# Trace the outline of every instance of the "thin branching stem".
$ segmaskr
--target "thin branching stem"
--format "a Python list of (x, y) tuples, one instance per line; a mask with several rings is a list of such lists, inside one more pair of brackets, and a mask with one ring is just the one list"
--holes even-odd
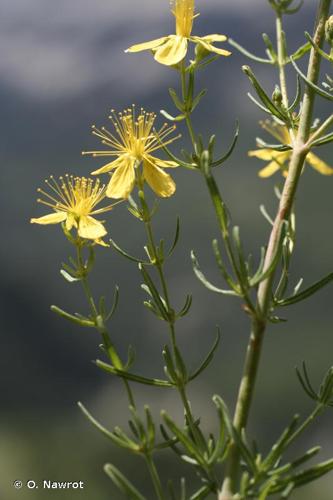
[[(77, 263), (81, 276), (81, 281), (91, 312), (95, 325), (103, 340), (104, 347), (108, 355), (110, 360), (117, 368), (124, 369), (123, 364), (113, 344), (110, 339), (109, 333), (105, 324), (104, 319), (99, 313), (92, 293), (82, 253), (82, 245), (79, 240), (76, 245), (77, 255)], [(135, 401), (132, 390), (127, 379), (122, 378), (128, 396), (129, 404), (135, 408)]]
[[(309, 136), (315, 98), (315, 91), (307, 85), (304, 95), (299, 127), (289, 167), (288, 174), (283, 190), (278, 210), (270, 236), (264, 266), (264, 270), (268, 269), (271, 265), (277, 250), (281, 244), (281, 230), (284, 223), (288, 220), (294, 201), (303, 165), (307, 152), (306, 144)], [(234, 424), (238, 431), (246, 427), (256, 380), (271, 298), (272, 286), (275, 272), (272, 272), (270, 276), (260, 284), (257, 296), (258, 319), (253, 325), (246, 356), (244, 370), (236, 405)], [(231, 500), (237, 488), (237, 481), (239, 469), (239, 452), (236, 446), (232, 443), (230, 451), (226, 474), (219, 500)], [(319, 5), (315, 38), (316, 43), (321, 47), (324, 39), (325, 27), (325, 22), (328, 16), (331, 0), (321, 0)], [(310, 57), (307, 78), (315, 84), (318, 80), (321, 57), (313, 48)]]

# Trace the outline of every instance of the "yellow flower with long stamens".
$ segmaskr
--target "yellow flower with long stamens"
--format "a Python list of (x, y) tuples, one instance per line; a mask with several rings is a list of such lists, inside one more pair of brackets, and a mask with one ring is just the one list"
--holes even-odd
[(155, 60), (164, 65), (171, 66), (178, 64), (185, 58), (188, 48), (188, 41), (192, 42), (201, 47), (206, 51), (215, 53), (222, 56), (229, 56), (231, 52), (214, 46), (213, 42), (223, 42), (227, 40), (226, 35), (215, 34), (211, 34), (203, 37), (193, 36), (192, 31), (194, 18), (199, 14), (195, 15), (195, 4), (194, 0), (173, 0), (172, 3), (173, 8), (172, 13), (174, 14), (176, 22), (176, 34), (162, 37), (151, 41), (131, 46), (125, 52), (138, 52), (146, 50), (153, 50)]
[[(288, 129), (285, 125), (267, 120), (259, 123), (263, 128), (278, 140), (281, 144), (290, 146), (291, 148), (285, 151), (278, 151), (269, 148), (265, 148), (249, 151), (248, 154), (251, 157), (255, 157), (269, 162), (264, 168), (259, 171), (259, 177), (266, 178), (281, 170), (284, 177), (286, 177), (288, 170), (288, 163), (292, 154), (292, 143), (292, 139)], [(311, 152), (309, 152), (306, 157), (306, 161), (310, 166), (323, 175), (333, 175), (333, 168), (328, 165), (321, 159)]]
[[(157, 131), (154, 130), (155, 114), (146, 112), (141, 107), (140, 114), (136, 117), (135, 105), (121, 113), (116, 114), (114, 109), (109, 117), (115, 129), (115, 135), (105, 127), (98, 128), (93, 126), (93, 134), (101, 139), (102, 144), (110, 148), (109, 150), (83, 152), (83, 154), (90, 154), (96, 157), (103, 156), (109, 156), (117, 158), (92, 173), (94, 175), (114, 171), (106, 191), (106, 195), (111, 198), (128, 198), (138, 179), (145, 180), (156, 194), (161, 197), (168, 197), (175, 193), (176, 186), (170, 175), (165, 172), (163, 168), (173, 168), (178, 166), (176, 162), (159, 159), (153, 155), (155, 151), (175, 141), (179, 136), (169, 137), (176, 128), (165, 124)], [(142, 172), (138, 170), (141, 163), (143, 167)]]
[(37, 201), (42, 204), (52, 208), (54, 212), (38, 218), (32, 218), (30, 223), (35, 223), (43, 225), (54, 224), (65, 222), (66, 231), (70, 231), (73, 227), (77, 229), (78, 236), (85, 239), (92, 240), (97, 244), (106, 245), (101, 239), (108, 233), (103, 224), (93, 216), (112, 210), (114, 205), (108, 205), (102, 208), (95, 209), (96, 205), (105, 199), (106, 195), (106, 187), (97, 180), (77, 177), (66, 175), (64, 178), (60, 177), (58, 182), (53, 176), (45, 181), (48, 191), (39, 188), (38, 191), (45, 199), (39, 198)]

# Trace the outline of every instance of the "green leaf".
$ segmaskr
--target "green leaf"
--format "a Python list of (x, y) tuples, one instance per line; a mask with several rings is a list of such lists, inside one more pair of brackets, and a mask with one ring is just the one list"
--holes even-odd
[(186, 365), (184, 361), (180, 351), (177, 346), (174, 346), (175, 365), (176, 365), (177, 370), (180, 375), (181, 380), (185, 383), (186, 383), (188, 378)]
[(192, 295), (187, 295), (185, 303), (182, 309), (180, 310), (176, 316), (180, 318), (180, 317), (184, 317), (189, 311), (191, 307), (192, 303)]
[(177, 218), (175, 235), (174, 238), (172, 245), (169, 251), (168, 252), (167, 256), (170, 257), (173, 253), (175, 249), (179, 239), (180, 231), (180, 217), (178, 216)]
[(248, 277), (245, 257), (244, 254), (241, 240), (240, 235), (240, 231), (238, 226), (234, 226), (232, 230), (233, 239), (236, 249), (239, 265), (239, 271), (242, 278), (243, 283), (244, 283), (246, 287), (248, 283)]
[(144, 377), (139, 375), (133, 374), (123, 370), (118, 369), (113, 366), (99, 360), (96, 360), (96, 365), (103, 370), (114, 375), (136, 382), (146, 385), (150, 385), (158, 387), (173, 387), (173, 384), (165, 380)]
[(229, 148), (225, 154), (220, 158), (212, 163), (212, 167), (215, 167), (220, 165), (224, 163), (232, 154), (234, 150), (238, 140), (240, 127), (239, 128), (239, 123), (237, 120), (236, 124), (236, 128), (234, 136), (231, 144)]
[(221, 254), (219, 249), (218, 242), (215, 238), (212, 242), (212, 246), (214, 255), (218, 266), (221, 272), (223, 277), (225, 280), (229, 285), (236, 293), (238, 296), (238, 290), (237, 286), (229, 275), (227, 270), (223, 262)]
[(290, 56), (289, 60), (298, 60), (311, 50), (311, 43), (309, 42), (307, 42), (298, 49)]
[(293, 66), (302, 79), (319, 95), (328, 100), (333, 101), (333, 94), (331, 94), (327, 92), (308, 79), (297, 66), (292, 57), (291, 58), (291, 62)]
[(208, 367), (212, 360), (218, 347), (221, 337), (220, 331), (218, 327), (217, 330), (217, 335), (214, 343), (208, 354), (197, 370), (191, 375), (190, 374), (189, 380), (191, 381), (198, 377), (204, 370)]
[(281, 251), (279, 245), (272, 259), (271, 263), (268, 268), (264, 271), (262, 270), (260, 265), (257, 272), (249, 281), (250, 286), (253, 287), (257, 286), (260, 283), (270, 277), (270, 276), (274, 271), (276, 268), (280, 258)]
[(146, 404), (144, 408), (145, 411), (147, 427), (147, 433), (148, 443), (151, 449), (152, 448), (154, 447), (155, 439), (155, 425), (149, 408)]
[[(313, 147), (317, 147), (328, 144), (332, 142), (333, 142), (333, 132), (330, 133), (325, 135), (311, 142), (311, 145)], [(311, 141), (311, 137), (310, 140)]]
[(164, 420), (166, 424), (173, 433), (183, 445), (188, 453), (190, 454), (190, 457), (195, 459), (202, 467), (206, 468), (206, 463), (204, 458), (199, 451), (196, 446), (194, 442), (182, 431), (168, 415), (165, 411), (161, 411), (161, 415)]
[(257, 62), (258, 62), (266, 64), (273, 64), (272, 60), (259, 57), (254, 54), (250, 52), (242, 46), (233, 40), (234, 39), (228, 38), (228, 43), (235, 48), (244, 55), (249, 58)]
[(81, 280), (81, 278), (78, 278), (73, 276), (63, 269), (62, 270), (61, 268), (60, 273), (64, 278), (64, 279), (70, 283), (72, 283), (77, 282)]
[(308, 373), (305, 361), (303, 361), (302, 366), (303, 373), (301, 376), (301, 374), (297, 367), (296, 368), (296, 373), (300, 383), (302, 386), (307, 395), (312, 399), (316, 401), (318, 400), (318, 397), (315, 391), (312, 386)]
[(166, 111), (162, 109), (160, 112), (166, 119), (170, 121), (177, 122), (183, 121), (186, 117), (184, 114), (181, 114), (175, 117), (171, 115)]
[(279, 438), (273, 446), (272, 446), (271, 450), (263, 462), (261, 466), (262, 470), (267, 472), (276, 464), (278, 460), (281, 456), (284, 451), (290, 437), (294, 432), (298, 424), (299, 419), (299, 415), (294, 415), (292, 420), (288, 427), (284, 430)]
[(84, 316), (73, 315), (65, 311), (54, 305), (52, 305), (50, 309), (57, 314), (67, 320), (84, 327), (94, 328), (96, 326), (94, 321), (93, 321), (88, 318), (82, 317)]
[(170, 351), (168, 346), (166, 345), (163, 350), (162, 353), (166, 365), (165, 367), (165, 371), (172, 383), (172, 385), (177, 385), (179, 380), (178, 379), (178, 375), (176, 370), (174, 364)]
[(169, 313), (163, 300), (155, 286), (153, 282), (145, 268), (142, 264), (139, 264), (139, 269), (141, 272), (144, 280), (147, 286), (152, 297), (157, 308), (166, 322), (169, 320)]
[(198, 279), (202, 282), (205, 287), (212, 291), (216, 293), (228, 295), (237, 296), (236, 292), (232, 290), (226, 290), (218, 288), (209, 282), (201, 270), (197, 259), (193, 251), (191, 251), (191, 258), (194, 272)]
[[(301, 100), (302, 96), (302, 91), (301, 87), (300, 78), (298, 74), (297, 76), (297, 84), (296, 95), (294, 100), (290, 106), (288, 107), (288, 111), (291, 112), (293, 112), (299, 104)], [(292, 149), (291, 147), (290, 149)]]
[(113, 302), (112, 308), (106, 317), (106, 321), (107, 321), (112, 318), (117, 308), (119, 300), (119, 288), (117, 284), (115, 287)]
[(203, 486), (195, 493), (190, 497), (190, 500), (202, 500), (206, 498), (211, 492), (211, 488), (208, 486)]
[(139, 259), (129, 254), (118, 246), (115, 242), (115, 241), (111, 239), (109, 240), (112, 246), (116, 251), (129, 260), (133, 261), (134, 262), (147, 265), (151, 265), (151, 262), (148, 262), (141, 259)]
[(128, 348), (127, 357), (127, 361), (125, 366), (124, 367), (124, 371), (126, 371), (126, 372), (131, 368), (135, 361), (136, 355), (135, 350), (132, 345), (129, 345)]
[(139, 452), (139, 446), (133, 441), (131, 441), (126, 435), (126, 440), (123, 439), (116, 435), (116, 433), (110, 431), (100, 424), (90, 413), (84, 406), (81, 402), (77, 402), (79, 407), (83, 413), (88, 419), (98, 430), (112, 441), (116, 445), (124, 448), (129, 449), (134, 452)]
[(169, 88), (169, 92), (170, 96), (178, 110), (184, 113), (184, 104), (179, 98), (176, 92), (173, 88)]
[[(333, 459), (323, 462), (312, 467), (304, 471), (298, 473), (287, 478), (287, 482), (293, 482), (297, 488), (303, 485), (311, 482), (321, 477), (329, 472), (333, 469)], [(274, 488), (273, 491), (280, 491), (276, 488)]]
[(105, 473), (109, 476), (114, 483), (121, 491), (127, 495), (129, 495), (131, 499), (136, 500), (147, 500), (133, 485), (114, 465), (110, 464), (105, 464), (104, 469)]
[(230, 417), (228, 409), (226, 405), (220, 396), (216, 395), (212, 397), (217, 409), (220, 417), (224, 422), (229, 435), (235, 444), (238, 448), (240, 453), (247, 464), (252, 473), (255, 474), (258, 472), (255, 460), (252, 453), (245, 443), (242, 437), (239, 433), (234, 426)]
[(333, 273), (331, 273), (325, 277), (314, 284), (305, 290), (290, 297), (282, 300), (277, 301), (277, 305), (283, 307), (291, 305), (304, 300), (314, 294), (322, 288), (330, 283), (333, 279)]
[(304, 0), (300, 0), (299, 4), (294, 8), (286, 9), (283, 10), (284, 14), (291, 15), (297, 13), (301, 8), (304, 2)]
[(277, 151), (288, 151), (292, 150), (292, 147), (288, 145), (282, 144), (269, 144), (262, 140), (261, 138), (257, 137), (256, 138), (256, 142), (258, 147), (266, 149), (269, 149)]
[(271, 60), (272, 64), (276, 64), (277, 60), (277, 55), (272, 43), (269, 37), (266, 33), (263, 33), (262, 36), (264, 42), (267, 48), (266, 52), (269, 57)]
[(191, 106), (191, 111), (193, 112), (196, 108), (200, 102), (203, 97), (207, 94), (207, 89), (203, 89), (194, 99)]
[(275, 105), (268, 96), (262, 87), (249, 66), (243, 66), (242, 68), (243, 72), (247, 75), (256, 91), (260, 99), (266, 108), (275, 116), (284, 122), (289, 117), (279, 109)]

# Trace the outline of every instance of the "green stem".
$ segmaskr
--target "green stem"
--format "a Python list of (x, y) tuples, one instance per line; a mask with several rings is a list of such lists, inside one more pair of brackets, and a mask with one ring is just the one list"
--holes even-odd
[(158, 472), (157, 471), (155, 464), (152, 457), (150, 453), (146, 453), (145, 455), (145, 459), (152, 479), (154, 487), (158, 500), (165, 500), (165, 498), (162, 487)]
[(185, 63), (183, 62), (182, 61), (180, 70), (181, 78), (182, 95), (185, 108), (184, 116), (185, 114), (185, 119), (189, 133), (194, 149), (196, 149), (196, 138), (193, 125), (192, 126), (191, 116), (191, 112), (187, 110), (188, 105), (187, 98), (186, 72)]
[(321, 414), (325, 408), (325, 405), (319, 403), (311, 413), (300, 426), (290, 437), (286, 442), (285, 447), (286, 448), (315, 420), (315, 418)]
[[(76, 245), (77, 253), (77, 263), (82, 277), (81, 281), (86, 297), (91, 309), (91, 313), (97, 330), (102, 336), (104, 346), (110, 360), (115, 367), (123, 370), (124, 366), (113, 344), (110, 339), (103, 317), (99, 314), (91, 289), (87, 275), (87, 270), (85, 266), (82, 254), (82, 246), (79, 240)], [(126, 389), (130, 405), (135, 408), (135, 402), (133, 394), (127, 379), (122, 379)]]
[[(311, 87), (307, 86), (304, 95), (299, 127), (289, 167), (288, 174), (284, 187), (274, 225), (270, 236), (265, 260), (264, 271), (270, 267), (281, 243), (281, 230), (284, 223), (288, 220), (295, 197), (301, 172), (306, 155), (308, 151), (306, 145), (309, 135), (313, 112), (315, 94)], [(257, 295), (258, 315), (257, 321), (252, 325), (252, 330), (245, 360), (244, 373), (239, 390), (235, 413), (235, 426), (239, 431), (246, 426), (255, 385), (271, 298), (272, 285), (275, 273), (271, 272), (271, 276), (260, 284)], [(225, 479), (218, 500), (232, 500), (233, 496), (237, 489), (237, 481), (239, 470), (239, 451), (233, 443), (230, 448)], [(318, 21), (315, 36), (316, 43), (321, 47), (324, 39), (325, 27), (325, 22), (328, 16), (331, 0), (321, 0), (318, 11)], [(311, 82), (316, 83), (319, 75), (321, 56), (312, 48), (308, 69), (307, 77)]]
[(219, 226), (224, 242), (227, 255), (235, 276), (236, 276), (240, 290), (249, 310), (254, 312), (254, 308), (252, 304), (242, 277), (238, 267), (236, 259), (233, 250), (228, 227), (228, 222), (226, 208), (222, 198), (220, 194), (219, 189), (210, 169), (204, 172), (204, 174), (208, 189), (213, 203)]
[(282, 24), (282, 12), (277, 13), (276, 23), (277, 45), (279, 74), (281, 94), (282, 94), (282, 102), (287, 109), (289, 105), (287, 88), (285, 71), (286, 59), (285, 37), (284, 36)]
[[(174, 359), (176, 359), (176, 348), (177, 350), (175, 327), (175, 320), (173, 316), (173, 310), (171, 306), (167, 284), (164, 273), (164, 267), (158, 255), (152, 228), (151, 215), (145, 200), (144, 187), (139, 180), (139, 197), (144, 216), (144, 222), (149, 246), (153, 255), (153, 264), (157, 269), (163, 292), (163, 294), (169, 316), (168, 322)], [(194, 419), (188, 400), (184, 384), (177, 386), (185, 410), (185, 414), (192, 433), (198, 443), (200, 438), (200, 437), (196, 427)]]

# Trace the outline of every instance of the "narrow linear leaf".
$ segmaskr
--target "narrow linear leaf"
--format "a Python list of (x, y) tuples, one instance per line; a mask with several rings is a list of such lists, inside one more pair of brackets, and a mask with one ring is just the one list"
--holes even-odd
[(234, 150), (238, 140), (240, 127), (239, 128), (239, 123), (237, 120), (236, 124), (236, 128), (234, 136), (231, 144), (229, 148), (225, 154), (220, 158), (212, 163), (212, 167), (215, 167), (220, 165), (226, 161), (232, 154)]
[(95, 321), (90, 320), (90, 319), (79, 316), (73, 315), (65, 311), (54, 305), (53, 304), (50, 308), (52, 312), (54, 312), (65, 319), (84, 327), (94, 328), (96, 326), (94, 322)]
[(129, 260), (133, 261), (134, 262), (147, 265), (151, 265), (151, 262), (147, 262), (141, 259), (135, 257), (129, 254), (118, 246), (115, 242), (115, 241), (111, 239), (109, 240), (112, 246), (116, 251)]
[(181, 114), (175, 117), (170, 114), (166, 111), (162, 109), (160, 112), (166, 119), (170, 121), (177, 122), (183, 121), (186, 117), (184, 114)]
[(178, 215), (177, 219), (176, 228), (174, 239), (171, 247), (167, 254), (169, 258), (172, 255), (175, 249), (179, 239), (180, 231), (180, 218)]
[(304, 300), (314, 294), (322, 288), (329, 284), (333, 279), (333, 273), (331, 273), (322, 279), (317, 282), (305, 290), (290, 297), (277, 302), (277, 305), (282, 307), (291, 305)]
[(103, 370), (114, 375), (146, 385), (152, 385), (158, 387), (173, 387), (173, 384), (165, 380), (144, 377), (139, 375), (133, 374), (129, 372), (115, 368), (115, 367), (99, 360), (96, 360), (96, 365)]
[(138, 445), (132, 441), (130, 441), (126, 435), (127, 441), (125, 441), (112, 432), (107, 429), (94, 418), (81, 402), (78, 402), (78, 406), (83, 413), (88, 419), (97, 429), (114, 443), (118, 446), (128, 449), (132, 451), (137, 452), (139, 449)]
[(263, 89), (259, 82), (256, 78), (253, 72), (249, 66), (243, 66), (242, 68), (243, 72), (247, 75), (256, 91), (260, 99), (266, 108), (274, 115), (283, 121), (285, 121), (288, 117), (278, 108), (275, 105), (271, 100)]
[(206, 498), (211, 492), (211, 488), (208, 486), (203, 486), (194, 494), (190, 497), (190, 500), (202, 500)]
[(228, 43), (235, 48), (244, 55), (250, 59), (255, 60), (253, 61), (259, 62), (265, 64), (273, 64), (271, 60), (259, 57), (254, 54), (250, 52), (242, 46), (233, 40), (234, 39), (228, 38)]
[(133, 485), (114, 465), (110, 464), (105, 464), (104, 469), (105, 473), (109, 476), (114, 483), (121, 491), (127, 495), (130, 495), (130, 498), (134, 500), (147, 500)]
[(311, 50), (311, 43), (308, 41), (300, 47), (290, 56), (289, 61), (290, 63), (290, 60), (298, 60)]
[(204, 467), (207, 467), (204, 459), (194, 443), (175, 423), (168, 415), (165, 411), (162, 411), (161, 414), (166, 424), (173, 433), (183, 445), (192, 458), (194, 458), (198, 463)]
[(221, 329), (217, 328), (217, 335), (214, 343), (208, 354), (202, 363), (196, 371), (189, 377), (189, 381), (191, 381), (198, 377), (204, 370), (208, 367), (212, 360), (218, 347), (221, 337), (220, 330)]
[(331, 94), (327, 92), (309, 80), (299, 68), (291, 57), (291, 62), (293, 66), (302, 79), (318, 94), (324, 98), (328, 100), (333, 101), (333, 94)]
[(82, 279), (73, 276), (63, 269), (61, 269), (60, 272), (64, 279), (70, 283), (72, 283), (80, 281)]
[(300, 102), (301, 100), (302, 95), (301, 88), (300, 77), (301, 76), (297, 75), (297, 84), (296, 95), (294, 100), (290, 106), (288, 107), (288, 111), (291, 112), (293, 112)]
[(191, 256), (193, 267), (194, 272), (197, 277), (202, 283), (205, 287), (212, 291), (216, 293), (228, 295), (237, 296), (236, 292), (229, 290), (220, 289), (215, 286), (209, 282), (201, 270), (197, 259), (193, 251), (192, 250), (191, 255)]

